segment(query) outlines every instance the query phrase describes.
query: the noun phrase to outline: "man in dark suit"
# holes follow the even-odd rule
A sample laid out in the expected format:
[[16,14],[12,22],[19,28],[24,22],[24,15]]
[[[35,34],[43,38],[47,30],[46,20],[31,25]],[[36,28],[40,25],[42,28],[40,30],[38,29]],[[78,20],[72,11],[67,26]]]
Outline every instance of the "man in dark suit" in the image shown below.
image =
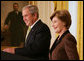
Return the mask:
[[22,11],[23,19],[26,24],[26,25],[31,27],[31,30],[28,35],[25,41],[25,46],[22,48],[17,48],[13,49],[15,48],[4,49],[3,51],[9,52],[10,53],[14,53],[20,55],[29,57],[37,59],[48,59],[49,50],[51,37],[50,31],[47,25],[43,23],[39,18],[38,20],[39,16],[38,10],[37,6],[33,5],[27,5],[29,6],[25,6]]
[[14,3],[13,6],[14,11],[13,9],[13,11],[9,13],[6,19],[4,24],[6,25],[4,26],[6,30],[7,28],[8,30],[8,25],[10,22],[9,29],[9,30],[11,34],[10,37],[11,35],[11,41],[10,39],[11,43],[11,46],[16,46],[20,45],[21,40],[23,43],[24,38],[25,40],[24,35],[24,29],[26,25],[25,24],[23,20],[22,14],[19,10],[18,12],[18,3]]

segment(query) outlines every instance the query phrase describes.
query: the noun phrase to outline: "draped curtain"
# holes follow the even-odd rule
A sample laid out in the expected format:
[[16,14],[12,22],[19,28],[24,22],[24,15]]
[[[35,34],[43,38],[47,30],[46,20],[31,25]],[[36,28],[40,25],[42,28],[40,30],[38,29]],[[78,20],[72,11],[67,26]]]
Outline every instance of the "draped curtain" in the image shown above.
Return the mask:
[[38,4],[37,3],[36,1],[29,1],[29,4],[34,5]]
[[77,22],[77,43],[78,45],[77,46],[80,58],[80,60],[83,60],[83,1],[78,1],[78,9]]
[[54,10],[58,10],[67,9],[68,11],[68,1],[54,1]]

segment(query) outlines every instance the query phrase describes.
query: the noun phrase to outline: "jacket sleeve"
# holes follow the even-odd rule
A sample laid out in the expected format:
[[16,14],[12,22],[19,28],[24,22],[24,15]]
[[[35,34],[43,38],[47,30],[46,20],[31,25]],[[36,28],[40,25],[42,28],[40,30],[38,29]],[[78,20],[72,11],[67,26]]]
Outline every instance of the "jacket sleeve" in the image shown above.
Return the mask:
[[4,25],[7,25],[9,23],[10,19],[10,12],[6,18],[5,23],[4,21]]
[[79,60],[78,52],[77,51],[76,42],[75,38],[71,37],[70,37],[66,39],[65,46],[65,50],[67,55],[70,61],[71,60]]

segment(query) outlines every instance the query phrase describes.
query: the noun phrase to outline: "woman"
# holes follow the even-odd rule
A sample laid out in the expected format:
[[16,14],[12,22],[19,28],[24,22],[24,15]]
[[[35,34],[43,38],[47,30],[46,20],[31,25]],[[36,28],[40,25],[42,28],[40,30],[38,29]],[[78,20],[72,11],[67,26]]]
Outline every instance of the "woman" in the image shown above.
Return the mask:
[[79,58],[76,46],[77,45],[76,40],[72,34],[70,33],[68,29],[70,28],[71,22],[71,17],[70,13],[66,10],[58,10],[60,11],[55,11],[50,18],[52,22],[52,26],[54,29],[56,34],[57,32],[59,36],[57,38],[52,46],[51,50],[50,51],[50,60],[78,60]]

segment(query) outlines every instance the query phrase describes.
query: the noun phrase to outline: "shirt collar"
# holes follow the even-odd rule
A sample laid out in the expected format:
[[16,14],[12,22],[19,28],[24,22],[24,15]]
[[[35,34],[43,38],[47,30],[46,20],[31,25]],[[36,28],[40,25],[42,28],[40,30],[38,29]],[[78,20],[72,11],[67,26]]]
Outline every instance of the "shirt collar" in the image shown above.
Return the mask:
[[40,20],[38,19],[37,19],[34,24],[30,26],[31,28],[32,29],[35,24]]

